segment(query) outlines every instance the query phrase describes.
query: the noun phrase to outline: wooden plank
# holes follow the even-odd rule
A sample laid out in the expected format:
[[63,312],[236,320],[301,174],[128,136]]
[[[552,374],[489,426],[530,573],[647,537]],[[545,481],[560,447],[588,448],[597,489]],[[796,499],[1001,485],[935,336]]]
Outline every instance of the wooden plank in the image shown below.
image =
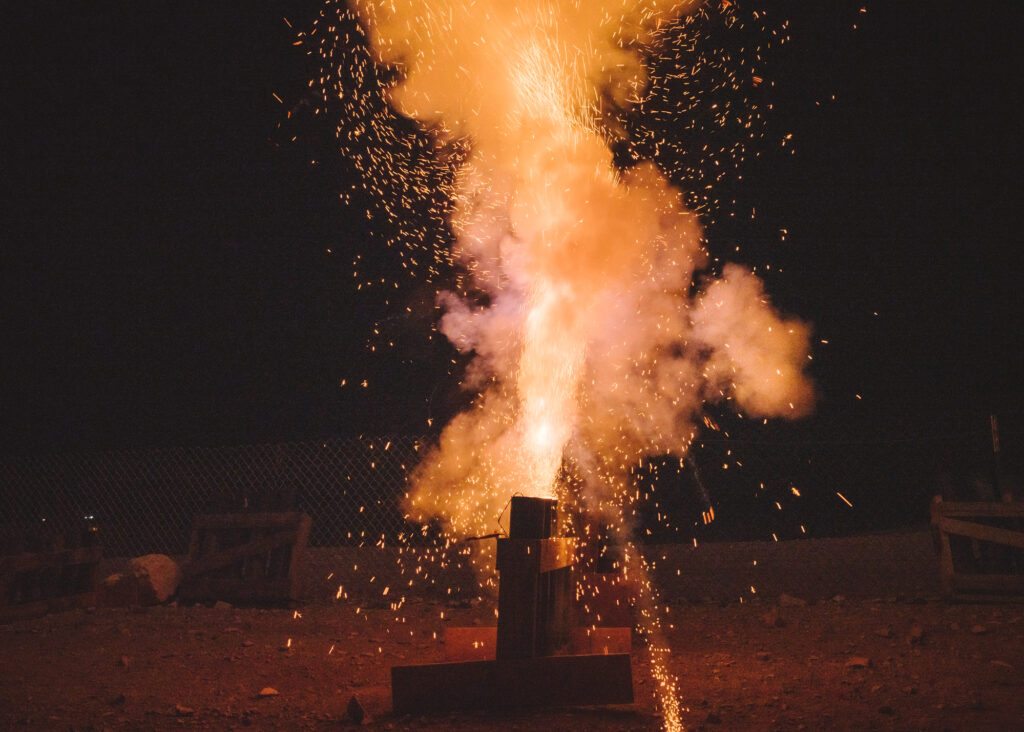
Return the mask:
[[557,500],[548,498],[515,496],[510,500],[509,521],[509,537],[516,539],[543,539],[551,537],[557,518]]
[[537,633],[539,583],[540,575],[529,569],[524,570],[513,565],[501,572],[499,584],[498,601],[498,624],[496,650],[497,658],[525,658],[534,656],[538,653]]
[[197,516],[194,521],[194,529],[241,529],[264,528],[292,528],[298,526],[304,517],[308,519],[308,515],[302,512],[276,512],[272,513],[242,513],[208,514]]
[[280,603],[298,599],[301,589],[300,565],[311,527],[311,518],[303,512],[215,514],[196,517],[190,544],[190,562],[183,567],[183,580],[178,596],[188,600],[212,600],[221,599],[238,602],[267,602]]
[[533,707],[629,704],[634,700],[630,658],[628,654],[561,656],[395,667],[391,669],[393,707],[395,714],[442,713],[460,710],[516,710]]
[[952,578],[955,572],[953,563],[951,546],[948,533],[940,530],[938,524],[941,519],[943,502],[940,496],[935,496],[931,502],[930,511],[933,528],[939,539],[940,561],[940,576],[944,594],[948,595],[952,594]]
[[190,562],[182,568],[183,578],[191,578],[218,569],[226,567],[254,555],[258,555],[279,547],[293,545],[299,536],[296,530],[279,532],[258,540],[224,549],[215,553],[200,557]]
[[5,574],[13,572],[23,572],[62,567],[69,565],[91,564],[99,561],[102,557],[102,546],[93,546],[53,552],[26,553],[0,557],[0,574]]
[[305,551],[308,545],[308,539],[311,529],[311,517],[303,512],[299,514],[296,540],[291,549],[288,568],[289,588],[288,596],[292,599],[298,599],[301,593],[302,579],[300,568],[302,563],[305,559]]
[[939,500],[933,502],[933,510],[941,516],[987,518],[1008,518],[1019,517],[1024,518],[1024,502],[1005,503],[1001,502],[950,502]]
[[940,516],[938,524],[940,531],[949,534],[965,536],[975,539],[1018,548],[1024,549],[1024,533],[1007,529]]
[[496,567],[500,573],[514,567],[537,573],[545,573],[571,566],[576,561],[576,540],[570,536],[560,538],[536,539],[519,539],[499,538],[497,542]]
[[572,567],[565,567],[540,575],[538,603],[538,629],[537,650],[539,655],[552,655],[564,650],[570,642],[573,622],[573,602],[575,594]]

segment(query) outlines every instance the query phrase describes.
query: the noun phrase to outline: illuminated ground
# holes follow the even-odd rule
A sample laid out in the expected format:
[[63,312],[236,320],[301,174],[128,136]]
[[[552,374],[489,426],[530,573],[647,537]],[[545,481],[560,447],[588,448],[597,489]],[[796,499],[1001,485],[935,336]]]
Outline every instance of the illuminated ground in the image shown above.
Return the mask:
[[[704,552],[666,552],[664,574],[681,578],[667,591],[676,625],[669,638],[674,649],[673,670],[680,676],[686,727],[728,730],[807,729],[1001,730],[1018,728],[1024,707],[1024,605],[948,605],[936,596],[935,559],[928,554],[929,537],[923,533],[771,545],[719,545]],[[406,622],[396,624],[391,609],[364,599],[364,603],[314,601],[299,611],[193,607],[158,607],[142,612],[120,609],[80,610],[0,627],[0,727],[16,729],[176,729],[180,728],[333,729],[344,727],[346,705],[355,694],[366,709],[370,728],[459,730],[660,729],[644,652],[634,653],[635,707],[541,712],[516,715],[459,714],[439,718],[390,716],[389,667],[396,664],[441,660],[444,647],[433,637],[447,624],[492,624],[492,605],[413,601],[400,611]],[[749,556],[760,547],[763,584],[754,600],[722,597],[749,580]],[[807,606],[781,606],[782,627],[766,620],[781,590],[811,601]],[[818,576],[807,566],[834,566],[831,577]],[[844,598],[820,599],[845,582]],[[714,569],[720,581],[694,589]],[[259,698],[263,688],[272,686],[279,694]]]

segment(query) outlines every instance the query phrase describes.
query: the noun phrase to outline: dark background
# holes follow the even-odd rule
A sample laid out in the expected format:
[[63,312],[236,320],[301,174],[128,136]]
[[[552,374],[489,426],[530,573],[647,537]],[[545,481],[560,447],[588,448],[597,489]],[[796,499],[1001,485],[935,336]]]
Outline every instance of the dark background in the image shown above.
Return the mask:
[[[274,441],[365,434],[422,434],[445,418],[459,401],[444,345],[429,332],[429,288],[359,292],[353,286],[352,259],[359,253],[374,263],[374,239],[360,207],[345,208],[337,196],[352,180],[333,143],[331,122],[308,115],[306,83],[317,66],[293,40],[320,10],[317,2],[100,2],[32,2],[8,16],[4,60],[4,176],[7,186],[1,265],[0,453]],[[728,420],[693,457],[712,499],[730,505],[718,452],[756,450],[765,474],[785,493],[803,447],[826,450],[848,470],[845,490],[896,509],[893,521],[868,508],[849,527],[879,525],[919,515],[936,481],[990,476],[989,413],[1002,415],[1005,471],[1016,471],[1024,409],[1018,380],[1024,371],[1019,222],[1021,191],[1019,130],[1022,6],[1012,2],[789,2],[771,3],[771,13],[788,19],[792,41],[773,52],[768,72],[775,84],[765,149],[728,193],[761,212],[754,223],[710,229],[710,248],[725,258],[742,239],[741,262],[772,266],[767,287],[778,306],[815,324],[813,374],[821,388],[818,414],[801,424],[759,428]],[[818,525],[834,525],[835,492],[819,486]],[[397,347],[368,352],[376,321],[383,321]],[[759,504],[735,501],[733,518],[754,523]],[[791,132],[795,156],[777,142]]]

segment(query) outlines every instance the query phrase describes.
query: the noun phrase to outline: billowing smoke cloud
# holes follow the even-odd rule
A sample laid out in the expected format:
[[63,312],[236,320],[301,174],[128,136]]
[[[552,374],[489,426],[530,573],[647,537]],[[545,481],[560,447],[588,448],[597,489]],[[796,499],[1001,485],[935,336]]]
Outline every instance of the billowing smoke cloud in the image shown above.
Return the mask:
[[354,4],[380,62],[399,67],[402,80],[391,93],[392,106],[433,132],[439,146],[467,138],[472,152],[457,174],[452,228],[457,238],[453,257],[468,272],[468,292],[441,292],[441,330],[460,351],[475,354],[464,381],[478,396],[473,406],[446,426],[436,449],[427,454],[415,474],[407,508],[414,519],[441,518],[456,535],[488,531],[512,494],[554,495],[559,471],[568,457],[578,469],[583,487],[578,497],[597,512],[619,500],[629,468],[647,454],[684,454],[695,436],[694,421],[706,401],[732,400],[736,408],[760,416],[797,416],[808,411],[814,394],[802,370],[807,354],[807,326],[774,312],[757,277],[737,266],[725,266],[721,278],[697,280],[707,262],[699,221],[653,164],[645,162],[623,173],[614,166],[600,110],[611,104],[625,109],[645,87],[645,70],[636,49],[659,25],[691,9],[697,3],[630,0],[437,1],[357,0]]

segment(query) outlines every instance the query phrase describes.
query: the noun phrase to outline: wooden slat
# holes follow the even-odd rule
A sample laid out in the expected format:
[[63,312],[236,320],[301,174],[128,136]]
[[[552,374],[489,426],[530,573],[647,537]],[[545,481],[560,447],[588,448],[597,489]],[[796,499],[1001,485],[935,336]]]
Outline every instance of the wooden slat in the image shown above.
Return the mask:
[[529,569],[524,570],[511,565],[500,573],[498,597],[498,624],[496,650],[497,658],[525,658],[535,656],[538,650],[537,638],[538,634],[538,594],[540,575]]
[[102,557],[102,546],[93,546],[53,552],[26,553],[0,557],[0,573],[36,571],[42,569],[60,567],[70,565],[91,564],[99,561]]
[[276,533],[261,539],[232,547],[195,559],[185,566],[182,570],[184,578],[190,578],[214,570],[229,566],[248,557],[264,553],[276,548],[293,544],[298,537],[298,532],[293,530]]
[[634,698],[629,654],[602,655],[554,656],[534,658],[392,667],[391,672],[393,706],[395,714],[440,713],[461,710],[517,710],[531,707],[630,704]]
[[311,527],[311,518],[303,512],[215,514],[195,517],[189,552],[190,562],[183,567],[183,581],[178,593],[183,599],[212,600],[221,599],[238,602],[283,602],[298,599],[301,589],[301,573],[299,569]]
[[938,500],[933,502],[933,511],[942,516],[983,518],[1018,517],[1024,518],[1024,502],[1005,503],[1001,502],[950,502]]
[[576,553],[576,540],[570,537],[535,539],[514,539],[502,538],[497,541],[496,567],[500,573],[514,567],[537,573],[545,573],[570,566],[575,563]]
[[292,599],[298,599],[301,591],[302,579],[299,569],[305,558],[305,551],[308,544],[308,539],[311,528],[311,517],[304,513],[298,513],[298,524],[296,532],[296,540],[291,550],[289,561],[288,575],[290,583],[288,596]]
[[964,536],[983,541],[1024,549],[1024,533],[1002,528],[945,517],[939,517],[938,528],[945,533]]

